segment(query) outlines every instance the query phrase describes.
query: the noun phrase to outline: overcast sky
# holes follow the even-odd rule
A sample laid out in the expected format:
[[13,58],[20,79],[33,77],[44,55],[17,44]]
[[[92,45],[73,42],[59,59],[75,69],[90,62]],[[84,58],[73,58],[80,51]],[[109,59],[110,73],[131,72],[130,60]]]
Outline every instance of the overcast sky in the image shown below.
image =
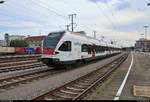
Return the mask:
[[6,0],[5,4],[0,4],[0,39],[3,39],[4,33],[10,33],[11,36],[12,34],[19,35],[41,35],[39,34],[45,35],[52,31],[66,29],[65,25],[69,24],[70,22],[69,18],[68,17],[69,14],[76,13],[77,17],[76,16],[75,21],[77,24],[76,31],[83,30],[87,32],[89,36],[93,36],[93,30],[97,30],[97,37],[99,40],[101,36],[105,36],[107,38],[114,40],[127,41],[131,43],[129,44],[133,44],[133,42],[141,37],[140,33],[144,33],[144,29],[143,26],[146,25],[150,25],[150,7],[146,6],[146,5],[150,0]]

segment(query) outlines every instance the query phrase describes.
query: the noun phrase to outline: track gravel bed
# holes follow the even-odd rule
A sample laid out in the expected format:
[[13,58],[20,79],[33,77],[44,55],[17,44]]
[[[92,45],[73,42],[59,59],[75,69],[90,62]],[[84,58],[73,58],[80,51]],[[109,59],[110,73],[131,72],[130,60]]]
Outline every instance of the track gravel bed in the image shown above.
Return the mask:
[[8,90],[1,90],[2,92],[0,94],[0,99],[5,100],[29,100],[34,98],[42,94],[47,92],[48,91],[52,90],[57,87],[58,87],[75,79],[87,74],[88,73],[106,64],[119,57],[120,56],[122,55],[120,54],[121,55],[117,55],[110,58],[105,59],[97,62],[90,65],[89,65],[79,68],[62,73],[58,74],[45,78],[38,80],[39,81],[35,80],[34,82],[21,85],[19,87]]
[[94,87],[98,85],[99,84],[100,84],[108,78],[109,78],[109,77],[122,63],[127,58],[128,54],[125,54],[125,55],[116,60],[115,60],[109,64],[105,65],[107,66],[101,67],[97,70],[92,71],[91,73],[86,74],[86,75],[74,80],[75,81],[72,81],[58,88],[56,88],[56,89],[44,94],[45,95],[42,95],[36,98],[35,100],[59,100],[57,99],[66,100],[77,100],[81,99],[87,95],[87,93],[91,91],[91,89],[96,88]]
[[38,62],[34,62],[36,63],[29,64],[19,65],[6,67],[0,68],[0,75],[3,75],[8,73],[9,71],[11,73],[16,71],[20,71],[28,69],[35,69],[37,67],[42,67],[47,65],[43,64],[42,64]]

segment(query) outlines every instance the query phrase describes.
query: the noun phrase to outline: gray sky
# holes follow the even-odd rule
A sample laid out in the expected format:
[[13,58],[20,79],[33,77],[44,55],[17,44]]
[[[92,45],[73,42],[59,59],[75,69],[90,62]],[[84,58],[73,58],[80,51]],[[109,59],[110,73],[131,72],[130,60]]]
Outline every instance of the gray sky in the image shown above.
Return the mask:
[[[146,5],[150,0],[6,0],[5,4],[0,4],[0,39],[3,39],[4,33],[8,33],[18,35],[40,35],[40,32],[45,35],[52,31],[64,29],[66,29],[65,25],[69,24],[70,22],[69,18],[68,17],[69,14],[76,13],[77,17],[76,16],[75,21],[77,24],[76,31],[83,30],[87,32],[89,36],[93,36],[93,30],[97,30],[97,37],[99,40],[101,36],[106,36],[106,38],[119,41],[122,43],[128,43],[133,44],[133,42],[141,37],[140,33],[144,33],[144,29],[143,26],[145,25],[149,25],[150,23],[150,7],[146,6]],[[150,35],[148,35],[149,37],[150,39]]]

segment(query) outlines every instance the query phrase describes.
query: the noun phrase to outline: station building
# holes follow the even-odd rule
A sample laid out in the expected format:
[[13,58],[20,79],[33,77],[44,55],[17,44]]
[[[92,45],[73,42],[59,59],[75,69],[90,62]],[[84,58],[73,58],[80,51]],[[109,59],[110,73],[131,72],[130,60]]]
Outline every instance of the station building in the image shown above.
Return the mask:
[[0,46],[6,46],[6,44],[5,40],[0,40]]
[[137,41],[136,42],[135,46],[135,50],[138,51],[150,52],[150,40],[142,38]]

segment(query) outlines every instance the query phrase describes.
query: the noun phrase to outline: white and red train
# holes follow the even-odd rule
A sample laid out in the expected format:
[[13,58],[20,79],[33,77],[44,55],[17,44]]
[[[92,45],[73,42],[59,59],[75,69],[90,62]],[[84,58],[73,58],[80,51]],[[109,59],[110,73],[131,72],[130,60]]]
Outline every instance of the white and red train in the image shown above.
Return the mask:
[[92,38],[87,37],[86,35],[82,35],[82,34],[78,32],[78,33],[66,31],[59,31],[57,32],[52,32],[44,39],[42,48],[42,52],[41,61],[47,65],[50,66],[63,65],[74,64],[82,62],[84,62],[95,59],[110,55],[115,54],[121,53],[121,48],[118,48],[111,44],[107,45],[106,44]]

